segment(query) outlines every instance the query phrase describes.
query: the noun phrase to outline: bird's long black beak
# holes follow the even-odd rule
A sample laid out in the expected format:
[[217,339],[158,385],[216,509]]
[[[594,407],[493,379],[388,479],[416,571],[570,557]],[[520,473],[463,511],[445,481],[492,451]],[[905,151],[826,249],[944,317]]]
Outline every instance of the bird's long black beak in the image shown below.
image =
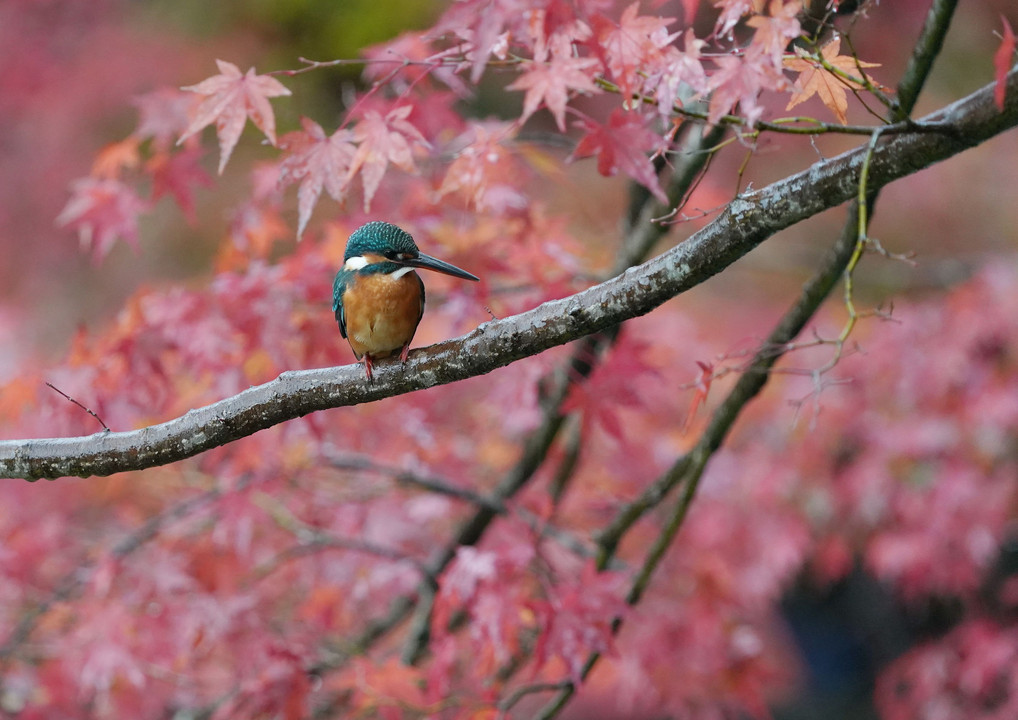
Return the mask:
[[401,264],[414,267],[431,270],[452,276],[473,281],[479,281],[478,277],[451,264],[425,254],[421,253],[416,257],[402,260]]

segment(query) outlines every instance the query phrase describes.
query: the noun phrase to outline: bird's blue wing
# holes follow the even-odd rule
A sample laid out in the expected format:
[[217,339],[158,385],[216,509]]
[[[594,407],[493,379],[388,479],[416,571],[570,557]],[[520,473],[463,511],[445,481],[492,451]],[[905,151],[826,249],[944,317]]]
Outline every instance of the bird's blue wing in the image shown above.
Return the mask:
[[341,269],[337,274],[334,281],[333,296],[333,309],[342,337],[347,338],[345,313],[343,303],[343,296],[347,287],[347,283],[353,274],[352,272]]

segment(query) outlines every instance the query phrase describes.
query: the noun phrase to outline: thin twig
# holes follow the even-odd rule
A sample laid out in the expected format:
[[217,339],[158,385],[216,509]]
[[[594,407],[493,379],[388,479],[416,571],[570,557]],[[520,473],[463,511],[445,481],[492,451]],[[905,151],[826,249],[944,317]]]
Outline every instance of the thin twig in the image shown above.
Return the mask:
[[390,478],[398,484],[406,485],[466,502],[492,511],[498,514],[504,514],[506,510],[504,503],[466,488],[459,487],[439,478],[423,475],[380,463],[369,457],[364,456],[340,454],[333,449],[326,449],[324,456],[333,468],[370,472]]
[[253,572],[254,579],[262,579],[273,572],[286,561],[312,554],[324,549],[340,549],[370,555],[395,562],[408,563],[420,572],[424,578],[434,583],[435,579],[423,561],[397,549],[364,540],[335,535],[305,522],[294,515],[292,511],[276,499],[265,493],[256,493],[251,500],[268,513],[279,527],[291,533],[298,540],[299,544],[283,551],[256,568]]
[[106,424],[99,415],[74,398],[65,393],[50,382],[44,383],[50,388],[95,418],[103,427],[104,431],[109,432],[110,428]]
[[497,704],[497,708],[500,713],[506,713],[520,701],[528,695],[545,692],[549,692],[563,689],[565,682],[561,682],[551,683],[545,682],[543,683],[533,683],[516,688],[513,692],[503,697]]

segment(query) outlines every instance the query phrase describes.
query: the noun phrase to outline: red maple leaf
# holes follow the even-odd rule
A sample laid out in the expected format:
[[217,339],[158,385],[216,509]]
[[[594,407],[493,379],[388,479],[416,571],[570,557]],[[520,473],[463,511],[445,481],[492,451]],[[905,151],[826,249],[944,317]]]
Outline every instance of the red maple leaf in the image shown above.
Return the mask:
[[187,128],[178,140],[178,144],[209,125],[215,123],[221,151],[219,170],[221,174],[240,136],[247,117],[266,135],[272,145],[276,144],[274,115],[268,99],[274,97],[290,95],[290,91],[275,78],[265,75],[257,75],[253,67],[243,74],[236,65],[225,61],[216,60],[220,73],[192,86],[187,86],[181,89],[207,96],[197,109]]
[[188,220],[193,222],[195,218],[193,191],[195,185],[211,186],[211,178],[201,166],[200,161],[203,153],[199,145],[186,148],[176,154],[163,151],[157,152],[146,164],[146,169],[152,174],[152,199],[157,200],[164,195],[171,195],[183,211]]
[[572,57],[572,44],[565,37],[557,36],[553,39],[550,60],[529,62],[525,64],[526,70],[518,79],[507,87],[512,90],[526,90],[522,114],[520,120],[522,124],[544,103],[553,116],[560,131],[565,131],[565,109],[570,92],[595,92],[597,88],[592,79],[589,69],[597,64],[596,59]]
[[645,362],[646,347],[642,342],[630,341],[625,349],[618,351],[590,377],[586,383],[573,385],[568,397],[562,406],[562,413],[577,412],[581,413],[585,425],[592,422],[598,425],[615,440],[623,444],[627,442],[623,410],[643,407],[644,403],[633,381],[643,373],[656,373],[656,369]]
[[1014,32],[1006,18],[1002,14],[1003,28],[1003,36],[1002,41],[994,55],[994,61],[996,85],[994,91],[994,101],[998,108],[1003,112],[1006,92],[1006,75],[1012,63],[1016,45],[1016,40]]
[[137,222],[139,214],[148,208],[148,203],[138,196],[134,190],[118,180],[106,179],[85,178],[72,182],[72,197],[56,219],[58,225],[74,228],[78,232],[82,245],[92,250],[94,259],[99,260],[108,253],[116,239],[122,237],[133,246],[137,246],[138,232]]
[[597,155],[597,168],[601,175],[612,176],[621,171],[647,188],[662,202],[667,202],[667,198],[659,183],[654,167],[647,153],[656,150],[662,143],[661,138],[646,126],[646,118],[635,112],[627,112],[617,108],[609,116],[607,124],[603,125],[587,118],[577,124],[587,132],[573,151],[571,160]]
[[624,616],[628,608],[621,596],[625,578],[619,573],[597,571],[592,560],[584,565],[581,576],[572,582],[560,582],[556,587],[553,597],[547,602],[534,603],[534,608],[542,620],[543,630],[538,639],[535,654],[539,666],[555,655],[565,662],[572,680],[578,683],[582,678],[582,669],[591,651],[607,654],[614,654],[614,634],[612,629],[615,618]]
[[713,364],[697,360],[696,363],[700,369],[696,379],[693,385],[693,396],[685,419],[682,426],[684,430],[688,430],[697,411],[701,408],[705,406],[713,380],[715,376],[715,369]]
[[324,188],[335,201],[342,201],[347,189],[348,175],[356,153],[353,131],[341,128],[328,137],[321,126],[306,117],[301,120],[304,130],[289,133],[281,138],[279,145],[290,153],[281,163],[279,171],[279,184],[284,185],[299,181],[298,198],[298,238],[302,235],[313,210]]

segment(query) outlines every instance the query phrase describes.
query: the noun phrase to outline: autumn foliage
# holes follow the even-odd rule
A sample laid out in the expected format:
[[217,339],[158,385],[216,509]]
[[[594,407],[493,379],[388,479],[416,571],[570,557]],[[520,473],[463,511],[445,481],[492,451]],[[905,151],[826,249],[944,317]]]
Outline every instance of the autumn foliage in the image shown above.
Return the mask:
[[[824,595],[861,574],[878,581],[893,607],[917,626],[931,606],[954,608],[947,621],[922,626],[876,668],[871,699],[882,718],[1006,718],[1018,715],[1018,584],[1006,565],[1018,496],[1018,281],[1012,242],[948,289],[885,303],[866,277],[872,266],[911,272],[908,236],[886,246],[863,231],[842,289],[782,358],[763,396],[748,408],[700,477],[669,485],[773,325],[800,289],[787,280],[669,304],[610,333],[522,360],[481,378],[299,418],[182,462],[104,479],[5,480],[0,515],[0,713],[19,718],[407,718],[588,717],[763,718],[795,697],[817,672],[781,603],[795,593]],[[180,77],[135,96],[136,124],[99,150],[55,217],[63,241],[76,237],[98,275],[123,241],[142,256],[161,240],[155,217],[169,205],[192,225],[214,227],[209,263],[188,283],[149,282],[133,291],[114,317],[67,338],[58,354],[0,356],[0,435],[47,438],[136,429],[179,416],[292,370],[352,363],[328,307],[348,234],[365,221],[384,218],[411,231],[421,248],[482,277],[477,285],[429,275],[427,311],[414,343],[418,348],[573,293],[605,277],[637,213],[657,200],[668,207],[666,243],[678,243],[742,190],[871,139],[873,129],[898,122],[893,89],[910,51],[911,35],[887,33],[887,23],[919,28],[929,7],[917,1],[815,9],[811,29],[800,1],[463,0],[440,6],[434,25],[364,50],[358,87],[342,92],[342,114],[305,117],[300,83],[353,60],[298,61],[276,70],[208,54],[205,76]],[[979,84],[1004,86],[1015,56],[1010,20],[989,11]],[[25,35],[46,32],[45,12],[19,1],[8,13]],[[710,160],[676,198],[669,171],[695,155]],[[689,149],[690,128],[726,127],[722,140]],[[476,96],[495,92],[507,105],[485,111]],[[7,79],[3,88],[28,103],[32,93]],[[906,202],[873,212],[922,215]],[[813,248],[832,246],[841,229],[833,227]],[[593,175],[619,179],[606,192]]]

